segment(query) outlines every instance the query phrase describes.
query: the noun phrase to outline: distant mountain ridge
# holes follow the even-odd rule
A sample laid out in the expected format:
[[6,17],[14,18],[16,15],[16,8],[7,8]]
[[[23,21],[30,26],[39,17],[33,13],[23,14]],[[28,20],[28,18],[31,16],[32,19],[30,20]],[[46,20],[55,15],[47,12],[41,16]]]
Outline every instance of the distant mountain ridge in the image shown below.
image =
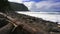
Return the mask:
[[5,12],[14,11],[29,11],[27,7],[23,4],[18,3],[10,2],[7,0],[0,0],[0,12],[7,13]]
[[27,7],[23,4],[11,2],[10,3],[11,8],[15,11],[29,11]]

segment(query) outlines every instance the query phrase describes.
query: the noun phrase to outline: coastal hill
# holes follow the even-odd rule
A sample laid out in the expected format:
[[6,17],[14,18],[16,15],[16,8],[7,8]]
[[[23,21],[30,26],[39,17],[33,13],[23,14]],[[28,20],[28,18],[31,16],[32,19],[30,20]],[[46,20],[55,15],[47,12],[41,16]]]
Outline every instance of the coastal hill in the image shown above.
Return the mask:
[[29,11],[27,7],[23,4],[21,3],[9,2],[9,3],[11,7],[14,11]]
[[7,0],[0,0],[0,12],[6,13],[6,11],[30,11],[28,9],[24,4],[20,3],[10,2]]

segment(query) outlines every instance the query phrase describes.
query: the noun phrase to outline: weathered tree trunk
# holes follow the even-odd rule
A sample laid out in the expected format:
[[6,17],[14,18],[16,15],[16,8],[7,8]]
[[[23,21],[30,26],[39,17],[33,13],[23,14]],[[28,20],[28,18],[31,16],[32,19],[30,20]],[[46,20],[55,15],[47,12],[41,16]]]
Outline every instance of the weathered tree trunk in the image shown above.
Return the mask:
[[13,25],[10,23],[8,23],[8,24],[1,28],[0,29],[0,34],[10,34],[13,28]]

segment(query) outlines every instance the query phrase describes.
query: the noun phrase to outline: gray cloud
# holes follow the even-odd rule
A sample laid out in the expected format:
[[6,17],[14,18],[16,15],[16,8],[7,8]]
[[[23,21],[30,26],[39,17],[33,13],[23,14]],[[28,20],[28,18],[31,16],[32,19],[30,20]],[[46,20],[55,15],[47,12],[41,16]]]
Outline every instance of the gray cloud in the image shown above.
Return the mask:
[[33,11],[46,11],[50,12],[55,11],[53,12],[57,11],[60,11],[60,2],[55,2],[57,3],[54,2],[46,1],[42,1],[37,3],[32,4],[30,10]]

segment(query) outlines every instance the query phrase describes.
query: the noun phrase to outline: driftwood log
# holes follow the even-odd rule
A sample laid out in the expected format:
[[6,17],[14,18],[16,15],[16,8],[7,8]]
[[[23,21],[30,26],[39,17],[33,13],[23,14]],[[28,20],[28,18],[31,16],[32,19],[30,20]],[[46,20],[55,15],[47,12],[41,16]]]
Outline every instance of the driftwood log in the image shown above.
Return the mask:
[[[0,33],[5,34],[1,32],[5,32],[6,34],[8,34],[8,31],[9,33],[12,32],[12,34],[60,34],[60,28],[58,27],[58,24],[54,22],[51,22],[51,21],[47,21],[40,18],[36,18],[36,17],[31,17],[32,16],[24,15],[24,14],[17,14],[17,13],[8,13],[8,14],[5,14],[0,12],[0,15],[3,15],[7,20],[9,22],[6,27],[3,27],[3,29],[2,28],[0,29]],[[10,27],[8,27],[8,24]],[[5,30],[7,31],[5,32]],[[13,26],[15,26],[13,27]],[[9,31],[11,31],[9,32]],[[10,25],[9,24],[10,24]],[[7,28],[8,28],[8,29]],[[6,29],[7,29],[7,30]]]

